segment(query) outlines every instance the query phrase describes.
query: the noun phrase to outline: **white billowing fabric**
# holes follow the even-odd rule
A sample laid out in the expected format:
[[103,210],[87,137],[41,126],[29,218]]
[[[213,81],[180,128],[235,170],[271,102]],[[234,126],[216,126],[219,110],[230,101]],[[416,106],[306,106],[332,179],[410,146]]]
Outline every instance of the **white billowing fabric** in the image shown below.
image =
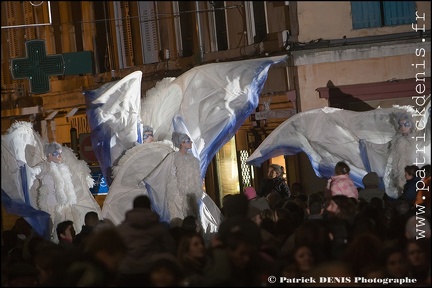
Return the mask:
[[[40,168],[34,166],[41,162],[44,156],[43,147],[43,142],[39,135],[33,130],[31,122],[17,121],[12,124],[7,133],[1,136],[2,142],[2,162],[1,185],[4,191],[13,199],[21,200],[26,203],[22,184],[22,180],[20,176],[19,168],[24,165],[27,172],[27,181],[28,185],[27,190],[31,187],[36,178],[36,175],[40,172]],[[30,204],[34,207],[36,207],[36,195],[30,195]]]
[[132,148],[137,141],[140,132],[139,128],[141,124],[140,116],[141,102],[141,87],[142,71],[135,71],[117,81],[107,83],[95,90],[85,92],[87,107],[87,116],[92,133],[92,145],[96,155],[100,163],[101,169],[106,179],[109,179],[111,175],[107,175],[107,171],[111,171],[111,167],[116,164],[119,159],[127,149]]
[[132,208],[134,199],[140,195],[148,195],[143,179],[153,171],[163,160],[167,154],[173,151],[173,147],[171,143],[167,142],[155,142],[139,144],[126,151],[125,155],[120,158],[118,164],[113,169],[114,180],[104,201],[102,209],[102,217],[109,219],[116,225],[120,224],[125,218],[126,212]]
[[170,140],[173,131],[181,132],[189,135],[193,142],[192,151],[200,162],[201,178],[205,177],[206,168],[215,154],[225,143],[229,141],[246,119],[258,105],[260,92],[267,77],[268,70],[272,65],[286,60],[286,55],[240,61],[207,64],[195,67],[176,78],[167,78],[157,83],[155,87],[147,91],[146,96],[141,103],[141,118],[143,123],[154,128],[155,140]]
[[247,159],[247,164],[259,166],[268,159],[281,155],[292,155],[302,152],[306,153],[317,176],[329,179],[334,173],[334,168],[337,162],[344,161],[351,167],[350,176],[357,187],[363,187],[362,178],[370,171],[376,172],[384,181],[386,192],[391,197],[396,198],[394,189],[389,188],[395,186],[400,186],[401,178],[399,173],[402,166],[411,165],[415,162],[416,158],[424,158],[426,163],[430,163],[430,95],[428,97],[425,105],[416,110],[421,111],[425,108],[424,113],[415,117],[414,121],[422,121],[428,125],[414,135],[424,135],[425,141],[415,143],[422,145],[423,152],[412,153],[416,150],[414,143],[410,143],[412,139],[399,139],[396,118],[402,113],[409,113],[415,116],[415,110],[410,106],[395,106],[391,108],[380,108],[363,112],[357,112],[329,107],[302,112],[297,114],[285,121],[272,132]]
[[[136,95],[140,96],[142,72],[139,70],[128,75],[122,79],[107,91],[104,95],[107,99],[101,98],[97,99],[93,104],[104,103],[104,109],[101,109],[102,122],[114,124],[112,131],[116,132],[112,135],[111,148],[111,157],[112,163],[116,162],[118,158],[122,155],[124,151],[132,147],[137,138],[136,128],[140,120],[140,98],[135,96]],[[127,94],[120,98],[113,97],[113,96],[119,94]],[[123,97],[132,99],[134,101],[123,101]]]

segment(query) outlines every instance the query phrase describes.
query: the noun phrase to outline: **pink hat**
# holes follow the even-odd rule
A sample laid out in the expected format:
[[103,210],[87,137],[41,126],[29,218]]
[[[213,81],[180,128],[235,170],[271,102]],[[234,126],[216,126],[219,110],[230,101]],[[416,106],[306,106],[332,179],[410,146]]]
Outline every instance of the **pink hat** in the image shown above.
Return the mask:
[[248,200],[250,200],[257,197],[257,195],[256,191],[254,187],[246,187],[244,190],[244,194],[245,194]]

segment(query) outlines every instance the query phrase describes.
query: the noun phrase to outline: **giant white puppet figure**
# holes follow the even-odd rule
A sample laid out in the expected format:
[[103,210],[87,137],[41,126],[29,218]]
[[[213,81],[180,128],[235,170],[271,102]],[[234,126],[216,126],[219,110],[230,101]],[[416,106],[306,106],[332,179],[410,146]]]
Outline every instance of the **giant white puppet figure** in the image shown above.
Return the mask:
[[350,176],[358,187],[363,187],[362,177],[369,172],[375,172],[382,178],[387,195],[394,199],[398,197],[405,181],[403,168],[407,165],[415,165],[422,166],[430,163],[431,159],[430,151],[431,147],[430,98],[429,94],[419,106],[413,99],[413,105],[401,106],[395,105],[391,108],[377,108],[369,111],[359,112],[328,107],[298,113],[281,124],[268,136],[250,156],[246,162],[251,165],[259,166],[268,159],[281,155],[292,155],[303,152],[307,155],[317,176],[329,179],[333,174],[335,164],[340,161],[344,161],[351,167]]
[[[153,209],[161,215],[161,220],[169,222],[171,218],[165,207],[165,195],[154,191],[161,191],[155,188],[156,182],[148,180],[160,171],[159,181],[166,181],[167,174],[158,167],[167,162],[165,158],[178,149],[171,142],[172,132],[184,133],[193,141],[190,150],[200,162],[200,178],[203,179],[208,165],[218,150],[233,137],[245,120],[257,107],[260,95],[270,67],[275,64],[286,60],[286,56],[277,56],[250,60],[208,64],[193,68],[176,78],[166,78],[159,82],[141,100],[141,71],[134,72],[118,81],[106,84],[96,90],[86,91],[87,113],[92,135],[92,145],[106,178],[114,177],[103,207],[102,215],[118,223],[124,219],[124,213],[131,207],[134,196],[141,194],[148,194],[152,200]],[[221,214],[215,202],[202,190],[199,213],[202,226],[206,232],[215,232],[221,220]],[[154,127],[154,142],[135,145],[142,142],[141,123]]]
[[[73,220],[75,231],[80,231],[84,222],[84,217],[87,212],[93,211],[101,215],[101,208],[91,193],[90,188],[94,186],[94,181],[90,174],[90,170],[86,162],[77,158],[72,149],[55,142],[47,143],[43,141],[41,137],[32,127],[31,122],[14,122],[2,138],[2,203],[4,196],[7,201],[4,207],[12,213],[23,216],[35,230],[39,234],[57,243],[56,227],[58,223],[67,220]],[[49,217],[43,219],[41,211],[48,213]]]

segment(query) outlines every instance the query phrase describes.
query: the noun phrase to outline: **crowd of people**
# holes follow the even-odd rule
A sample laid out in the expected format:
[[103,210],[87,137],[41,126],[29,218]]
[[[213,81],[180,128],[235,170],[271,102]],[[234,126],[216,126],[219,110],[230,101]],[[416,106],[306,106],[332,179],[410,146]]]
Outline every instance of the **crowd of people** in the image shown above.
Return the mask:
[[[94,204],[87,186],[84,193],[73,194],[74,186],[81,187],[86,181],[75,182],[70,180],[70,167],[60,167],[66,147],[53,142],[45,146],[46,162],[41,162],[45,167],[39,175],[36,201],[39,208],[49,213],[55,235],[48,238],[38,234],[22,216],[11,230],[2,231],[2,287],[88,286],[95,287],[143,287],[286,286],[406,286],[430,287],[431,283],[430,246],[430,164],[420,167],[408,164],[403,169],[405,182],[393,187],[399,189],[388,193],[382,187],[382,181],[374,171],[363,176],[364,187],[356,187],[350,176],[350,167],[344,160],[335,164],[333,175],[322,190],[306,194],[299,183],[289,186],[284,177],[284,168],[276,164],[269,164],[267,178],[262,180],[258,189],[248,187],[238,194],[229,194],[224,197],[220,209],[204,192],[198,159],[191,153],[192,141],[186,133],[172,132],[172,143],[153,142],[153,128],[144,125],[142,142],[129,149],[118,161],[113,170],[114,177],[106,203],[102,209]],[[148,170],[139,172],[139,167],[144,167],[140,160],[151,154],[159,161],[145,163]],[[398,165],[392,165],[392,173],[399,176]],[[75,210],[84,203],[87,210]],[[55,178],[62,179],[61,186]]]
[[[331,286],[346,285],[375,287],[384,286],[429,287],[431,283],[430,246],[430,206],[422,196],[422,203],[415,204],[418,199],[412,195],[412,179],[426,183],[430,180],[430,164],[416,170],[408,165],[405,170],[406,189],[399,199],[390,199],[378,186],[378,178],[373,172],[364,177],[365,187],[354,191],[349,175],[349,166],[342,162],[335,165],[335,174],[323,190],[306,195],[297,182],[290,190],[286,183],[275,185],[266,179],[261,188],[268,184],[268,193],[260,194],[252,187],[247,187],[243,193],[224,196],[221,210],[223,218],[216,233],[210,238],[206,237],[198,215],[189,211],[182,215],[180,221],[165,222],[152,208],[151,198],[146,195],[139,195],[132,199],[132,208],[125,213],[124,221],[117,225],[108,219],[103,219],[94,210],[82,215],[84,224],[77,235],[72,220],[62,221],[56,225],[57,243],[37,235],[23,218],[19,218],[13,228],[2,233],[2,286],[12,287],[83,286],[114,287],[231,286],[317,286],[325,284]],[[277,164],[269,166],[269,180],[279,176],[281,181],[285,181],[279,174],[281,167]],[[321,282],[332,277],[339,277],[349,282],[334,284]],[[420,169],[425,173],[422,179],[415,176]],[[316,284],[308,282],[304,279],[315,279]],[[271,281],[271,276],[275,276],[276,282]]]

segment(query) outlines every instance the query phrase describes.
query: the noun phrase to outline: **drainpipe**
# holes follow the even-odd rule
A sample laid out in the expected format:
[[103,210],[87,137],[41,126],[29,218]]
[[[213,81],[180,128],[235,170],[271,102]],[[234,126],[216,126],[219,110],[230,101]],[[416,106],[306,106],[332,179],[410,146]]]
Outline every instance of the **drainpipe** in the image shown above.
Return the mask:
[[204,58],[204,51],[203,44],[201,27],[199,7],[199,2],[201,1],[195,1],[196,10],[197,28],[198,40],[199,44],[200,56],[200,62],[201,64]]

